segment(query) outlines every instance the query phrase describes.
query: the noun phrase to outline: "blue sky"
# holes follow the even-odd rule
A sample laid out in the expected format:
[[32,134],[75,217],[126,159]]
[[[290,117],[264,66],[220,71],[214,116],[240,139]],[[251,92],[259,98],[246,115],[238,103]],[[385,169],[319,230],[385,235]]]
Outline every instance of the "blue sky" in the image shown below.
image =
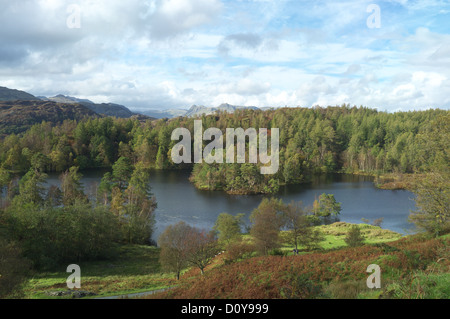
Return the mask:
[[[192,105],[218,106],[222,103],[262,107],[332,105],[363,105],[389,111],[450,108],[450,1],[419,1],[397,0],[384,1],[220,0],[26,0],[18,1],[0,0],[0,86],[25,90],[36,95],[52,96],[62,94],[91,99],[95,102],[113,102],[123,104],[133,109],[187,108]],[[370,28],[368,21],[375,12],[367,9],[374,4],[380,9],[380,27]],[[67,21],[79,21],[79,28],[70,28]]]

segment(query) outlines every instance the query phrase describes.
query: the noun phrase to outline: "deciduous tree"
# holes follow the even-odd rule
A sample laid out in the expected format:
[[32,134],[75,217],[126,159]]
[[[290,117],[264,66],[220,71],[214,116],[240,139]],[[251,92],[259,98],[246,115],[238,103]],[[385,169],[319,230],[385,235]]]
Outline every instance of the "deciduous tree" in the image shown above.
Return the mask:
[[288,243],[294,246],[297,253],[298,251],[299,245],[305,246],[309,249],[316,247],[324,238],[320,231],[312,227],[310,220],[307,215],[308,215],[308,210],[304,208],[301,202],[296,203],[292,202],[288,205],[286,205],[284,212],[285,227],[288,231],[287,237]]
[[280,236],[279,238],[280,229],[283,224],[283,218],[282,214],[284,207],[282,201],[274,198],[268,199],[264,198],[260,204],[252,213],[250,217],[250,220],[252,224],[250,234],[254,237],[256,249],[262,254],[267,254],[272,250],[278,248],[280,245]]

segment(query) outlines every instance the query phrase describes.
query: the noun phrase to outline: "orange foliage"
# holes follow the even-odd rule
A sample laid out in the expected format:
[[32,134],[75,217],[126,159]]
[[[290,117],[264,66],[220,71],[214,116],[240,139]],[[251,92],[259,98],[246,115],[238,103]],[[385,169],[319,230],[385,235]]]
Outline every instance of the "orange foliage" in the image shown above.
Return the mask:
[[387,244],[343,249],[329,252],[308,254],[296,256],[276,256],[256,257],[230,264],[223,264],[210,269],[203,277],[190,272],[189,276],[185,275],[182,284],[178,287],[156,297],[159,298],[218,299],[276,299],[281,298],[281,288],[289,286],[293,275],[304,276],[315,282],[330,282],[334,280],[364,280],[367,276],[366,269],[368,265],[375,263],[383,256],[389,256],[388,260],[383,263],[384,271],[389,270],[385,267],[401,270],[407,275],[412,266],[420,266],[436,261],[439,249],[448,246],[448,239],[432,239],[428,240],[414,236],[409,238],[404,238],[392,243]]

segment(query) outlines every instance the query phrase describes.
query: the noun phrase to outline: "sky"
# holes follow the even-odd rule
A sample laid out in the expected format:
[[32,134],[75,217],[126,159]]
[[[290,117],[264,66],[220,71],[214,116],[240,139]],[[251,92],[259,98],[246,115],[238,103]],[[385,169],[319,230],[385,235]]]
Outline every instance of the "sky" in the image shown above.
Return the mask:
[[53,96],[60,94],[89,99],[97,103],[112,102],[122,104],[133,110],[187,108],[194,104],[211,107],[226,103],[234,105],[265,107],[305,107],[349,104],[369,107],[391,112],[433,108],[450,109],[450,1],[438,0],[419,1],[399,0],[376,1],[268,0],[0,0],[0,86],[23,90],[38,96]]

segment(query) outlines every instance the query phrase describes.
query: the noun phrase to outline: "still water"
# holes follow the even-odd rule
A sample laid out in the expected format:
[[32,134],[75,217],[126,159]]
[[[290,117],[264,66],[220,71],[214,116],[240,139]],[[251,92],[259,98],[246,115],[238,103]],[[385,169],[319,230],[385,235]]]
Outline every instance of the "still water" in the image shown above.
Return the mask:
[[[333,174],[325,176],[318,177],[311,183],[282,187],[276,197],[282,198],[285,203],[293,201],[302,201],[305,205],[312,206],[314,199],[323,193],[334,194],[337,201],[341,203],[342,210],[340,216],[341,221],[353,223],[362,223],[362,218],[372,220],[384,217],[381,227],[404,234],[414,232],[414,225],[408,222],[408,216],[415,207],[412,192],[401,190],[382,190],[375,188],[370,177],[341,174]],[[211,229],[220,213],[226,212],[235,215],[239,213],[245,213],[245,223],[249,223],[248,219],[253,209],[257,207],[265,195],[229,195],[224,192],[202,191],[197,190],[188,180],[190,171],[151,171],[150,185],[158,203],[156,213],[156,229],[153,237],[155,240],[168,225],[181,221],[200,228]],[[84,171],[82,180],[86,193],[92,193],[100,181],[104,171]],[[57,175],[50,175],[47,183],[58,185],[59,181]]]

